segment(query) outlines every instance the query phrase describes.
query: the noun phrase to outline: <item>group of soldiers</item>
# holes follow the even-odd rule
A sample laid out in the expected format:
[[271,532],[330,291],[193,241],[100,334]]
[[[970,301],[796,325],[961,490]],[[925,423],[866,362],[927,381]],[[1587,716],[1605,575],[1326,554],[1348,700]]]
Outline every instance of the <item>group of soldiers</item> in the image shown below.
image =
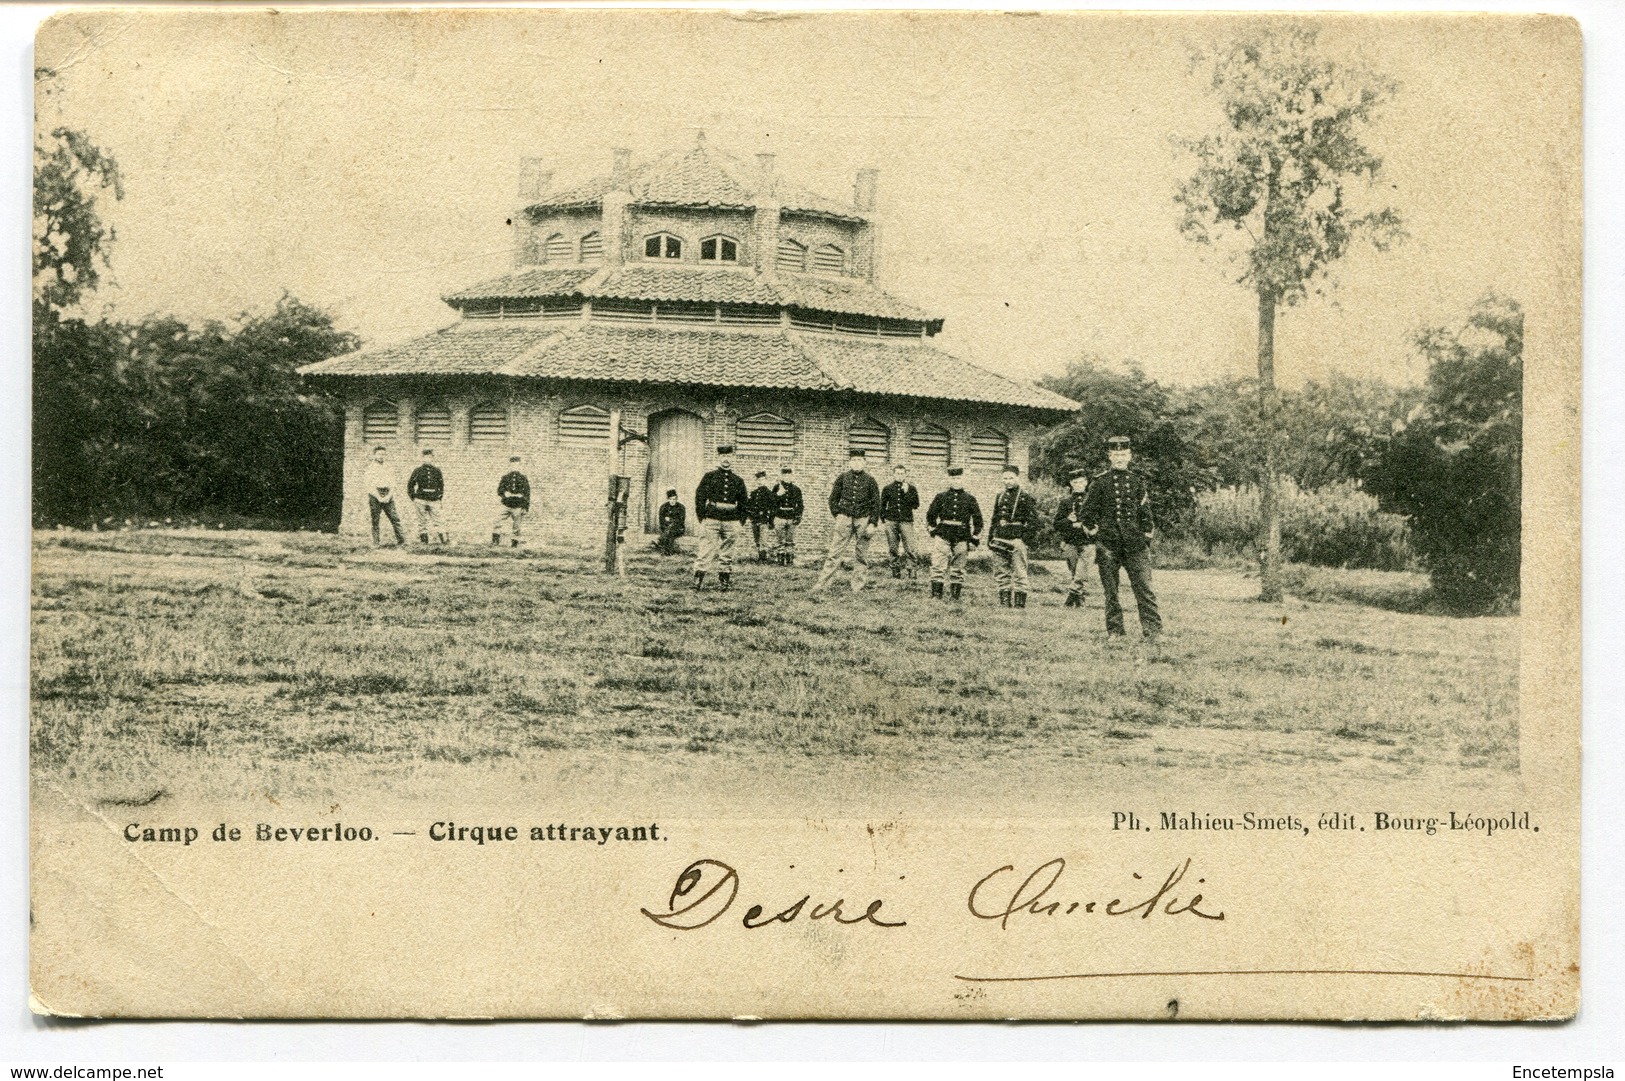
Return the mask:
[[[432,447],[422,450],[422,461],[408,477],[407,496],[415,513],[419,543],[449,544],[449,536],[441,523],[440,506],[445,494],[445,477],[435,462]],[[528,478],[521,470],[522,456],[515,454],[509,458],[510,469],[499,479],[496,491],[497,514],[492,527],[491,544],[500,546],[505,531],[512,547],[520,547],[524,521],[530,509],[531,493]],[[371,460],[366,467],[365,484],[367,488],[373,545],[381,545],[381,521],[389,521],[397,545],[405,545],[406,538],[395,502],[395,473],[387,458],[387,449],[381,445],[374,447]]]
[[[828,545],[813,593],[824,591],[850,562],[852,591],[865,589],[870,568],[869,545],[878,528],[886,539],[892,578],[914,577],[918,567],[928,563],[931,598],[949,601],[962,600],[968,556],[982,541],[984,526],[1001,606],[1025,610],[1029,593],[1028,552],[1041,524],[1036,498],[1022,487],[1019,466],[1004,466],[1002,488],[986,521],[977,498],[965,489],[962,467],[948,467],[945,488],[934,496],[923,517],[931,545],[928,557],[921,549],[914,526],[921,498],[904,465],[894,465],[892,481],[883,489],[868,472],[865,453],[852,450],[847,467],[832,483],[828,504],[831,521]],[[1155,640],[1163,628],[1151,580],[1150,547],[1154,529],[1148,488],[1140,476],[1129,469],[1133,446],[1128,436],[1114,436],[1105,441],[1109,468],[1093,477],[1085,467],[1071,470],[1068,493],[1058,506],[1052,525],[1062,540],[1069,576],[1065,607],[1084,607],[1090,548],[1101,585],[1108,635],[1123,636],[1126,627],[1118,593],[1125,572],[1136,602],[1142,635]],[[757,472],[754,492],[733,468],[733,446],[718,446],[718,464],[699,481],[694,500],[700,548],[693,569],[693,588],[700,591],[714,572],[720,590],[731,589],[735,547],[749,526],[759,561],[794,565],[796,533],[806,508],[790,467],[783,467],[778,483],[769,488],[765,471]],[[673,553],[688,516],[672,489],[660,511],[661,538],[656,546]]]

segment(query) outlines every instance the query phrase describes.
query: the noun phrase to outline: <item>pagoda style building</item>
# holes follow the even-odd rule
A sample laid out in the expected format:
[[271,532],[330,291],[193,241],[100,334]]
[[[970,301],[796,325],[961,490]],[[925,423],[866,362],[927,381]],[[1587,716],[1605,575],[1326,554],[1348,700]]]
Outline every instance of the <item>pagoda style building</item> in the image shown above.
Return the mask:
[[906,461],[925,499],[942,487],[947,465],[964,465],[967,483],[989,509],[1000,469],[1011,460],[1026,469],[1030,438],[1078,407],[1068,398],[1003,377],[948,354],[932,343],[944,320],[877,289],[876,170],[859,170],[850,204],[834,201],[781,182],[769,153],[747,165],[704,146],[634,165],[629,152],[616,150],[609,175],[557,189],[535,159],[523,163],[513,272],[445,296],[461,318],[437,332],[401,344],[339,356],[301,369],[337,391],[346,405],[344,531],[369,529],[363,474],[370,447],[383,444],[404,480],[425,447],[434,447],[448,484],[442,511],[450,528],[466,540],[486,537],[496,510],[495,488],[511,453],[522,453],[534,495],[527,531],[601,545],[614,414],[624,432],[647,436],[624,443],[616,470],[632,479],[631,528],[650,529],[666,488],[676,488],[692,514],[695,487],[719,443],[733,443],[740,474],[793,465],[808,498],[807,550],[819,546],[829,485],[853,449],[863,449],[882,484],[896,461]]

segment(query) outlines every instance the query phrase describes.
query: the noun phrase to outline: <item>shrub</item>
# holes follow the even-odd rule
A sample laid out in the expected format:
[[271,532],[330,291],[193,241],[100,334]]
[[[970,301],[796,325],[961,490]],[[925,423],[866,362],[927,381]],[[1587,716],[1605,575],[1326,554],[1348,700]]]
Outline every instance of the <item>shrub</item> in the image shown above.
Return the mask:
[[[1288,561],[1324,566],[1395,570],[1407,569],[1413,560],[1405,517],[1380,511],[1378,500],[1351,482],[1342,482],[1311,491],[1301,490],[1289,478],[1283,478],[1282,503],[1282,552]],[[1248,551],[1255,543],[1260,524],[1258,489],[1249,486],[1224,488],[1200,494],[1187,531],[1211,554]]]

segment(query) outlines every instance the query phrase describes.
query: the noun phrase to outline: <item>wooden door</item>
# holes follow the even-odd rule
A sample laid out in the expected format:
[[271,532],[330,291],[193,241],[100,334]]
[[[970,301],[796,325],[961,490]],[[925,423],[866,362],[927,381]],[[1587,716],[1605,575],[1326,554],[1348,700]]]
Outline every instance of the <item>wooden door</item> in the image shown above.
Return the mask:
[[658,529],[658,507],[664,500],[667,489],[677,488],[680,500],[687,509],[690,529],[695,525],[694,493],[699,481],[706,469],[703,420],[698,416],[685,411],[671,410],[651,417],[648,424],[649,464],[646,486],[646,531],[652,532]]

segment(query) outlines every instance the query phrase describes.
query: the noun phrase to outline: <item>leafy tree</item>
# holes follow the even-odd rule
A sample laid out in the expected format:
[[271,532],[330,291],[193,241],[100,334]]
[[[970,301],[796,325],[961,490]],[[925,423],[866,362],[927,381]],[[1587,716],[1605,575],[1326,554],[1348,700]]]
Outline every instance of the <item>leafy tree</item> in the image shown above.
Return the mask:
[[1133,438],[1136,466],[1146,474],[1159,526],[1173,526],[1193,507],[1196,491],[1213,486],[1216,476],[1200,462],[1190,441],[1191,415],[1171,391],[1149,378],[1136,364],[1116,369],[1096,356],[1071,364],[1064,375],[1046,377],[1040,382],[1047,388],[1082,403],[1079,413],[1037,440],[1031,450],[1033,476],[1065,485],[1070,471],[1079,466],[1097,470],[1105,467],[1104,439],[1110,435],[1125,434]]
[[1430,327],[1417,334],[1416,346],[1430,362],[1425,400],[1394,433],[1366,485],[1394,509],[1410,516],[1416,548],[1430,569],[1434,594],[1447,606],[1467,613],[1511,608],[1518,599],[1521,562],[1521,492],[1523,312],[1516,301],[1492,293],[1480,299],[1460,328]]
[[1196,159],[1196,170],[1179,188],[1174,201],[1183,211],[1179,228],[1186,237],[1203,245],[1223,237],[1238,244],[1239,282],[1252,288],[1257,298],[1258,417],[1261,434],[1261,600],[1280,599],[1279,403],[1275,383],[1274,327],[1278,309],[1301,302],[1311,285],[1321,292],[1328,269],[1361,236],[1382,251],[1401,235],[1398,213],[1388,208],[1358,214],[1345,200],[1351,183],[1373,183],[1382,162],[1359,141],[1362,130],[1393,91],[1392,83],[1364,69],[1336,64],[1316,54],[1313,29],[1268,30],[1231,43],[1211,57],[1195,55],[1195,63],[1211,65],[1211,89],[1222,107],[1224,124],[1214,135],[1180,142]]
[[[101,191],[111,190],[117,200],[124,196],[116,160],[79,131],[61,126],[47,131],[37,129],[34,144],[33,275],[37,323],[49,313],[57,314],[78,304],[86,291],[95,290],[102,268],[109,266],[108,249],[115,236],[102,219],[96,202]],[[36,88],[42,99],[52,93],[54,71],[36,69]]]

